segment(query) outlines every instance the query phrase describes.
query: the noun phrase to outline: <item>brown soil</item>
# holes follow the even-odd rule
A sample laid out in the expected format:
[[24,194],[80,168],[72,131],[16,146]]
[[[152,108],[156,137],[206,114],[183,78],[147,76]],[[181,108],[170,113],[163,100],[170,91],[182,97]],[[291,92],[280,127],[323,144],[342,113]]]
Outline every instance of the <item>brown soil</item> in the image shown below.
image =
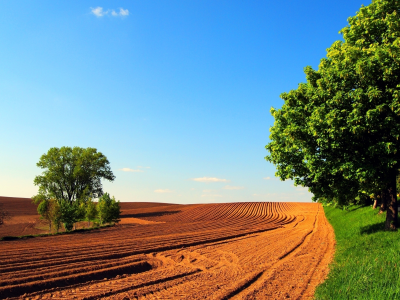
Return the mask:
[[0,226],[0,238],[6,236],[18,236],[34,234],[46,233],[48,227],[44,221],[39,218],[36,207],[32,202],[31,198],[25,198],[3,197],[0,196],[0,201],[3,205],[4,210],[5,210],[9,213],[10,217],[9,219],[5,220],[4,225]]
[[326,219],[322,207],[318,204],[290,203],[231,203],[225,204],[182,205],[153,205],[122,204],[123,217],[120,225],[114,227],[68,235],[43,237],[31,239],[0,242],[0,298],[23,299],[311,299],[315,288],[326,276],[334,250],[334,232]]

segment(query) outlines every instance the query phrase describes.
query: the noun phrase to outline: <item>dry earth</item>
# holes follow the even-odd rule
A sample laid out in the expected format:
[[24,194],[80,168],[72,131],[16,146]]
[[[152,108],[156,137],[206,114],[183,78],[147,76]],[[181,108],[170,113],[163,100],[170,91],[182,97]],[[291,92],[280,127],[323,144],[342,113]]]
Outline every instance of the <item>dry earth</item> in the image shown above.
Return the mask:
[[[334,250],[334,232],[326,219],[322,207],[318,204],[292,203],[246,203],[183,205],[171,205],[156,203],[122,203],[123,216],[120,226],[68,235],[43,237],[21,240],[0,242],[0,298],[21,299],[311,299],[315,288],[326,276]],[[18,209],[11,213],[14,219],[30,224],[33,214],[28,213],[29,199],[25,199],[25,203],[20,209],[26,213],[18,215]],[[24,199],[0,198],[0,202],[18,201],[22,206]],[[33,205],[29,211],[36,211]]]

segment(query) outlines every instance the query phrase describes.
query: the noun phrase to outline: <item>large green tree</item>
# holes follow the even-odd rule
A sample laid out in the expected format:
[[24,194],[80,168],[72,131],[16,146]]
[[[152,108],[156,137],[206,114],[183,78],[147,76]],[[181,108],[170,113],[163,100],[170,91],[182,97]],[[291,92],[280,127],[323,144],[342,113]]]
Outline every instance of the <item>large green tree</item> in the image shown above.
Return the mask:
[[305,68],[307,82],[300,84],[298,88],[280,96],[285,101],[281,109],[270,110],[276,121],[271,129],[270,142],[266,147],[270,154],[265,158],[277,166],[277,175],[282,179],[294,179],[296,184],[308,187],[314,195],[314,200],[336,201],[342,204],[347,204],[368,195],[381,193],[387,205],[386,229],[394,229],[398,227],[397,199],[396,194],[396,178],[400,164],[400,71],[400,1],[373,0],[371,4],[360,9],[355,16],[348,19],[349,25],[340,31],[344,40],[335,42],[327,51],[327,57],[321,60],[318,70],[314,70],[310,67]]
[[54,198],[71,202],[77,199],[81,199],[85,197],[89,194],[96,198],[102,196],[103,192],[101,180],[104,179],[111,181],[115,179],[110,167],[109,162],[105,156],[94,148],[66,147],[57,148],[55,147],[50,149],[47,153],[42,155],[37,165],[44,170],[42,174],[35,177],[34,184],[39,186],[39,194],[45,195],[49,198]]

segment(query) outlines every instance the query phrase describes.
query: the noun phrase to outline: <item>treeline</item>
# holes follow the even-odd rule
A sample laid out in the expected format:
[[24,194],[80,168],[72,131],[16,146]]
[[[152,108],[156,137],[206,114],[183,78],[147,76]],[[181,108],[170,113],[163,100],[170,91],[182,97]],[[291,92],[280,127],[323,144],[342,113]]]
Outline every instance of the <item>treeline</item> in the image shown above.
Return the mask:
[[88,221],[88,227],[93,226],[102,225],[106,223],[116,223],[120,221],[120,202],[113,197],[111,199],[110,194],[106,193],[99,198],[97,204],[91,197],[87,197],[73,201],[69,201],[62,199],[48,198],[41,194],[37,195],[32,198],[33,202],[37,205],[37,209],[42,218],[48,222],[50,234],[52,231],[52,227],[58,233],[63,224],[65,231],[71,231],[78,221]]
[[296,185],[307,187],[314,196],[312,200],[343,206],[356,203],[369,205],[373,199],[380,200],[387,211],[385,229],[397,229],[399,225],[396,185],[400,167],[400,0],[373,0],[370,5],[361,7],[354,17],[348,18],[348,25],[340,31],[344,40],[334,42],[327,50],[327,57],[321,60],[317,71],[310,67],[305,68],[306,82],[299,84],[297,89],[281,94],[284,103],[281,109],[270,108],[275,121],[271,128],[270,142],[266,148],[270,154],[265,158],[277,166],[277,176],[283,180],[292,179]]

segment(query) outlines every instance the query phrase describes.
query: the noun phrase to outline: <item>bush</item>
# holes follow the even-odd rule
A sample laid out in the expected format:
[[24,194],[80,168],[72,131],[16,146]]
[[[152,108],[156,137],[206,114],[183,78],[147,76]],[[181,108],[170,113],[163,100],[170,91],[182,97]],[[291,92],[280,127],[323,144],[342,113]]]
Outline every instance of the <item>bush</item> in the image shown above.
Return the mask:
[[98,211],[100,223],[101,224],[114,222],[112,223],[116,223],[119,222],[120,214],[120,202],[116,201],[114,197],[110,198],[110,194],[106,193],[101,197],[99,198],[98,207]]

